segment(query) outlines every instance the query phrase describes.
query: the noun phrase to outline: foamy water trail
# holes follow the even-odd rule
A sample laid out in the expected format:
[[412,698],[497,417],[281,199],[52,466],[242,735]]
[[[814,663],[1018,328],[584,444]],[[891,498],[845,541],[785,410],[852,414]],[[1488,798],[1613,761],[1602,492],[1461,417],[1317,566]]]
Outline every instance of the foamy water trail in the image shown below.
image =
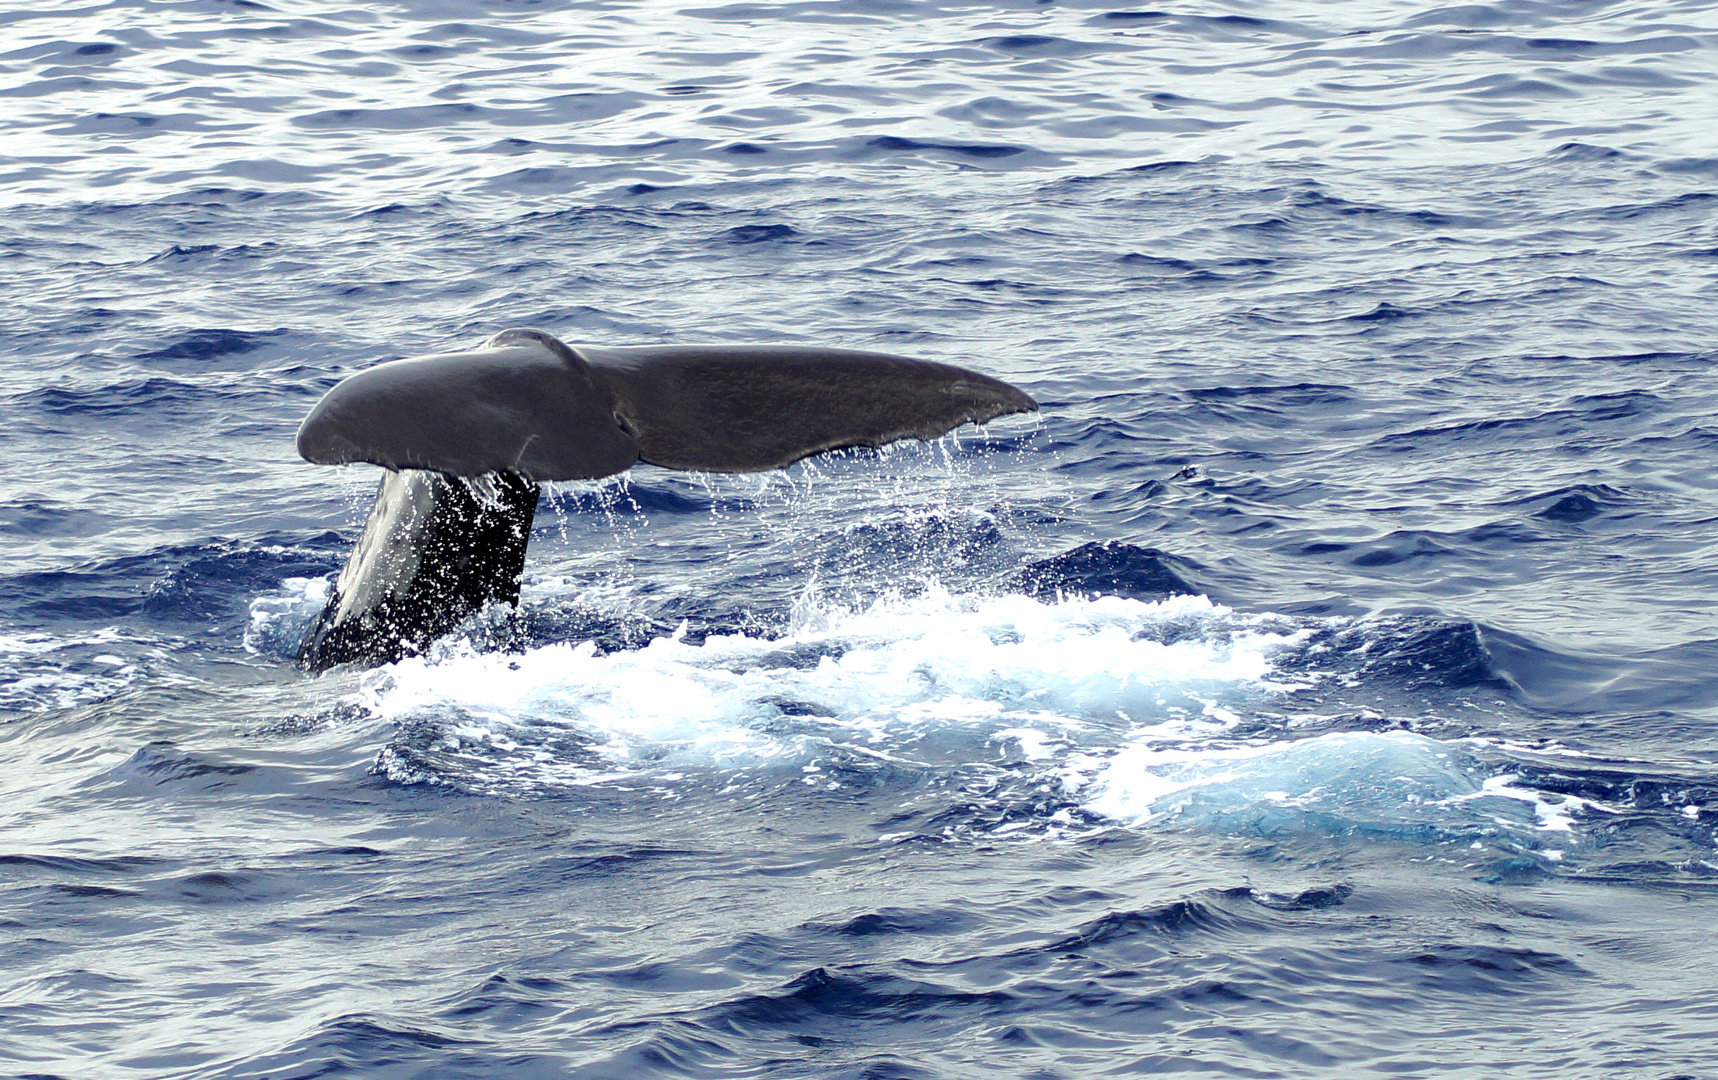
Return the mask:
[[365,712],[408,728],[434,763],[384,750],[378,768],[396,780],[437,782],[489,791],[535,791],[616,782],[718,789],[740,776],[778,771],[789,783],[815,777],[834,758],[943,773],[1004,764],[1063,793],[1061,810],[1034,833],[1057,833],[1076,806],[1094,827],[1201,828],[1225,833],[1354,832],[1389,838],[1492,843],[1496,837],[1518,850],[1554,849],[1586,804],[1520,786],[1462,746],[1408,731],[1259,732],[1259,716],[1280,717],[1321,675],[1279,671],[1278,660],[1296,655],[1321,621],[1236,613],[1202,596],[1150,602],[1111,597],[1040,600],[1018,595],[962,596],[936,589],[851,609],[806,597],[781,636],[717,635],[695,643],[682,630],[637,649],[606,652],[590,641],[555,643],[512,654],[455,647],[365,674],[356,697]]
[[[1297,635],[1258,627],[1202,597],[1179,597],[1152,604],[1112,597],[1047,603],[1021,596],[959,597],[936,589],[917,597],[884,599],[856,612],[803,604],[783,637],[715,636],[693,645],[678,635],[657,639],[640,650],[603,654],[591,642],[548,645],[517,655],[484,653],[409,659],[367,677],[362,694],[367,707],[390,720],[449,708],[499,731],[524,723],[563,725],[596,741],[617,764],[667,754],[678,764],[770,760],[805,750],[802,730],[780,734],[783,717],[885,747],[939,726],[991,737],[1002,731],[1111,729],[1148,716],[1159,722],[1209,720],[1225,695],[1269,692],[1270,653],[1293,643]],[[1201,627],[1206,635],[1161,640],[1170,627]]]

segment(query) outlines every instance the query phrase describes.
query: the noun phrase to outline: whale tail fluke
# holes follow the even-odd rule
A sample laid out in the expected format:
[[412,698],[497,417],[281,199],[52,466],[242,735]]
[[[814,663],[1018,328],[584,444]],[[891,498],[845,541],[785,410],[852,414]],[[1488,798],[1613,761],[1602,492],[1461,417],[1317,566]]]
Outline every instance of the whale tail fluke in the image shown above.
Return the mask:
[[626,470],[638,460],[677,469],[744,473],[777,469],[816,453],[852,446],[879,446],[904,438],[933,439],[961,425],[1037,409],[1033,399],[1008,383],[950,365],[861,351],[787,346],[716,346],[570,347],[542,331],[512,330],[496,335],[478,350],[384,363],[342,381],[317,404],[300,429],[297,448],[308,461],[329,464],[363,461],[394,468],[428,469],[465,477],[506,470],[534,480],[592,479]]
[[478,350],[427,356],[384,363],[352,375],[331,389],[314,407],[298,429],[297,448],[304,459],[321,464],[366,462],[394,469],[422,469],[468,478],[506,470],[533,480],[593,479],[623,471],[637,462],[638,444],[615,423],[613,395],[576,354],[547,334],[512,331],[494,337]]
[[668,468],[720,472],[748,472],[778,469],[817,453],[853,446],[877,447],[903,439],[932,440],[965,423],[982,424],[1006,414],[1036,410],[1036,401],[1005,382],[950,365],[859,351],[797,347],[666,346],[625,348],[581,347],[598,377],[614,391],[617,414],[638,443],[642,461]]
[[302,423],[296,444],[304,459],[325,464],[368,462],[388,468],[360,540],[299,652],[299,664],[316,671],[347,663],[381,664],[421,650],[489,603],[516,604],[540,480],[595,479],[624,471],[640,460],[677,470],[764,472],[826,450],[938,437],[958,426],[1038,408],[1029,396],[1004,382],[957,367],[875,353],[785,346],[570,347],[544,332],[520,329],[498,333],[477,350],[389,362],[353,375],[331,389]]

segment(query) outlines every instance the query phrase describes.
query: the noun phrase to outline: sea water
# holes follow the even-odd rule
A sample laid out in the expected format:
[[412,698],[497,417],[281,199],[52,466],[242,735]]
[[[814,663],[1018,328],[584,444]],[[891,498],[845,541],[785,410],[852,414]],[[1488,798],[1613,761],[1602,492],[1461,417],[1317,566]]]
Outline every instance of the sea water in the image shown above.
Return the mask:
[[[1710,948],[1717,880],[1718,312],[1718,12],[1710,3],[891,2],[101,1],[0,11],[0,402],[0,1068],[23,1077],[1079,1077],[1129,1075],[1651,1078],[1718,1076]],[[379,471],[297,461],[294,426],[327,387],[376,361],[466,346],[521,324],[598,344],[782,342],[868,348],[971,366],[1026,388],[1043,410],[925,444],[829,455],[762,477],[634,471],[545,491],[512,636],[481,626],[392,666],[307,677],[291,661],[361,523]]]

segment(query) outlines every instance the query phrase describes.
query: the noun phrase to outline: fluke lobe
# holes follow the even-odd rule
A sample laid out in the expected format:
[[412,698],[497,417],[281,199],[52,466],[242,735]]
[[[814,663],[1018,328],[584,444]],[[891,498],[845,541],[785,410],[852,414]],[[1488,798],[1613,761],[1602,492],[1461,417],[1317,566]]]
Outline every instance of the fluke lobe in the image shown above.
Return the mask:
[[300,645],[298,663],[314,672],[345,663],[384,663],[421,650],[489,602],[516,603],[540,481],[599,478],[624,471],[639,461],[674,469],[726,472],[767,471],[824,451],[938,437],[958,426],[1038,408],[1032,398],[1007,383],[959,367],[871,352],[789,346],[570,346],[541,330],[511,329],[493,336],[477,350],[388,362],[354,375],[332,388],[303,421],[296,442],[301,457],[319,464],[367,462],[388,468],[363,531],[322,612]]

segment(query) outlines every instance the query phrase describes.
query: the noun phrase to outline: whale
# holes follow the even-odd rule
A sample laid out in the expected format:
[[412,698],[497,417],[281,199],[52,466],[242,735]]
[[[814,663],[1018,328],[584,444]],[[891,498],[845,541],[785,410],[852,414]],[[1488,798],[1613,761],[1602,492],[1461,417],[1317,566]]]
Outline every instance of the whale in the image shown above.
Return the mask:
[[499,332],[474,349],[391,361],[357,372],[335,385],[311,409],[296,433],[299,456],[315,464],[371,463],[385,469],[365,525],[298,650],[297,663],[313,673],[351,664],[379,665],[420,653],[490,605],[516,606],[542,482],[601,479],[643,463],[676,470],[735,473],[777,470],[815,454],[855,447],[880,447],[903,439],[933,440],[959,427],[1038,409],[1036,400],[1010,383],[962,367],[878,352],[792,345],[571,345],[540,329],[516,328]]

